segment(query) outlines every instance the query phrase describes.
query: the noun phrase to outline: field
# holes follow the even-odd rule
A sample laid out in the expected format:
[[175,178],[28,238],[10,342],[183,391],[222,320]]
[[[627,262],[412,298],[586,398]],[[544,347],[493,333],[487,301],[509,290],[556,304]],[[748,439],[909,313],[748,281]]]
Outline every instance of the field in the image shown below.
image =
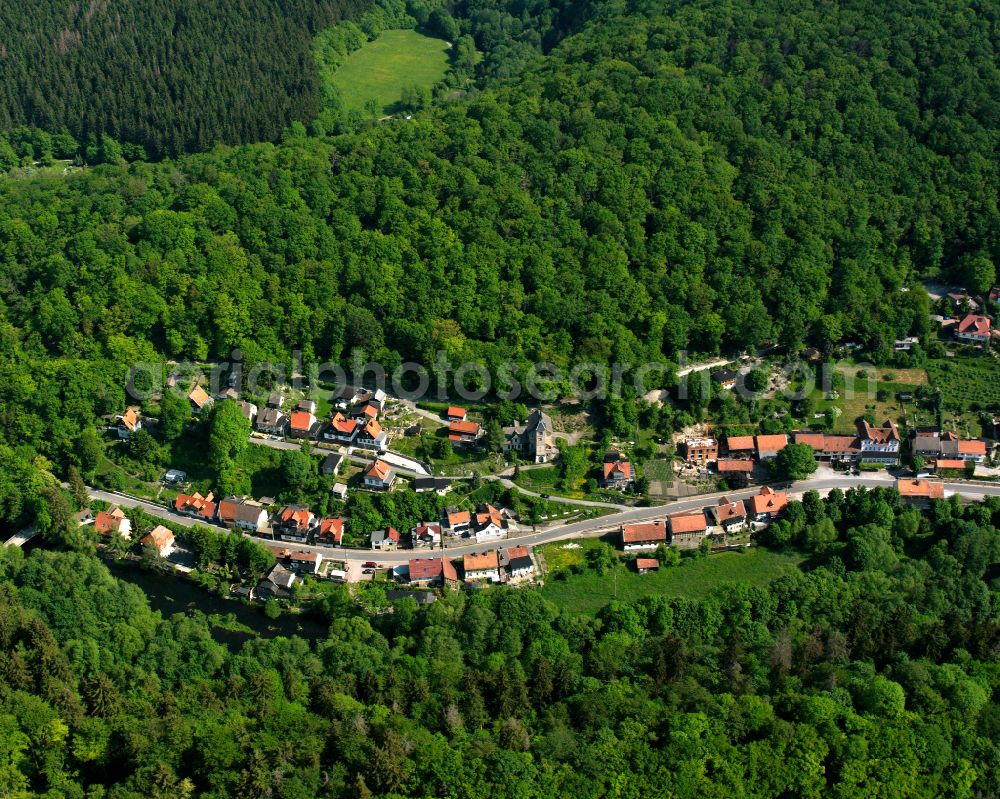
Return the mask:
[[795,553],[782,553],[760,548],[753,548],[744,552],[724,552],[697,559],[684,559],[679,566],[661,569],[655,573],[640,575],[623,565],[617,567],[616,573],[609,572],[602,575],[588,568],[582,575],[569,575],[566,580],[554,579],[553,571],[584,561],[587,549],[596,545],[597,539],[569,542],[580,546],[566,550],[564,542],[540,548],[550,570],[542,590],[543,596],[564,610],[591,615],[614,599],[633,601],[653,594],[674,597],[701,598],[717,587],[726,583],[742,582],[755,585],[762,585],[796,569],[803,558]]
[[333,73],[331,80],[341,93],[345,108],[361,110],[369,99],[374,99],[385,114],[393,113],[400,99],[403,88],[416,85],[429,91],[436,82],[442,79],[448,67],[450,45],[442,40],[425,36],[412,30],[386,30],[376,39],[350,55],[341,67]]

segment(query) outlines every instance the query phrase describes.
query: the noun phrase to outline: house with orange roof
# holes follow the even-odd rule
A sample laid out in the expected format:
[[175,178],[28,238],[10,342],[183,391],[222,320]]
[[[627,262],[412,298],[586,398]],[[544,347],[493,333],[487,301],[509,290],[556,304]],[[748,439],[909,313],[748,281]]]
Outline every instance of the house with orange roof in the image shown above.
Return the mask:
[[637,557],[634,563],[636,570],[639,574],[645,574],[659,569],[659,561],[655,558],[649,558]]
[[502,564],[507,574],[510,579],[519,579],[532,576],[534,573],[534,564],[531,558],[528,546],[515,546],[507,549],[502,558]]
[[681,549],[687,549],[696,548],[707,535],[707,520],[703,511],[694,511],[674,515],[668,518],[671,535],[670,542],[672,546],[676,546]]
[[922,508],[926,508],[930,506],[932,500],[944,499],[944,484],[940,482],[934,482],[922,479],[907,479],[897,479],[896,488],[900,496],[901,501],[907,504]]
[[195,382],[188,396],[193,412],[197,414],[201,413],[212,405],[214,401],[210,395],[199,385]]
[[748,517],[745,504],[742,500],[732,501],[724,497],[719,499],[718,503],[713,509],[716,522],[726,533],[742,530],[747,526]]
[[611,461],[604,461],[603,468],[602,478],[600,483],[601,487],[608,489],[624,490],[633,485],[635,481],[633,467],[630,461],[623,459],[618,459]]
[[117,418],[117,434],[120,439],[126,439],[134,432],[142,428],[142,421],[139,413],[139,409],[134,407],[129,407],[122,415]]
[[146,535],[139,541],[142,545],[156,551],[160,557],[167,557],[175,550],[175,537],[172,531],[162,525],[157,525]]
[[467,421],[468,413],[466,409],[458,406],[448,406],[444,415],[449,422],[456,421]]
[[735,460],[729,459],[721,459],[716,462],[716,469],[719,475],[725,478],[730,488],[743,487],[749,484],[752,475],[754,470],[754,461],[747,459],[739,459]]
[[479,508],[475,516],[474,532],[477,543],[502,539],[507,535],[508,523],[502,512],[493,506],[488,504]]
[[333,417],[327,427],[322,434],[324,439],[337,441],[342,443],[349,444],[353,443],[355,438],[361,429],[361,422],[356,419],[349,419],[342,413],[338,411]]
[[396,473],[394,468],[387,462],[377,457],[363,472],[363,481],[364,487],[370,490],[391,490],[396,480]]
[[317,423],[317,419],[312,411],[301,409],[295,409],[291,414],[289,424],[289,436],[297,438],[309,438],[312,432]]
[[483,433],[481,426],[477,423],[469,420],[457,420],[449,422],[448,435],[449,440],[454,444],[470,445],[476,443]]
[[381,452],[386,449],[387,435],[378,420],[374,418],[369,418],[363,424],[356,437],[356,444],[361,447]]
[[986,316],[970,313],[960,320],[955,328],[955,337],[961,340],[976,343],[983,344],[989,341],[991,334],[991,320]]
[[758,494],[749,499],[749,513],[752,520],[757,521],[769,521],[775,519],[787,506],[789,501],[786,493],[776,491],[769,486],[763,486]]
[[647,523],[625,524],[621,525],[620,534],[624,551],[649,550],[655,549],[661,544],[667,544],[667,530],[666,523],[662,521],[656,521]]
[[938,458],[935,463],[935,470],[939,473],[943,471],[964,471],[968,463],[972,463],[975,469],[975,461],[967,461],[960,459],[948,459]]
[[108,535],[115,532],[124,537],[128,538],[131,533],[131,522],[119,506],[114,506],[108,510],[99,512],[94,520],[94,528],[97,533],[101,535]]
[[453,562],[447,558],[430,558],[410,559],[407,564],[408,570],[408,579],[411,585],[434,586],[442,585],[453,588],[458,586],[458,575]]
[[453,536],[461,534],[470,529],[472,522],[472,515],[470,511],[454,510],[450,510],[445,513],[443,526],[446,533]]
[[288,541],[306,542],[315,524],[315,516],[307,507],[300,505],[285,505],[276,515],[272,523],[275,538]]
[[463,578],[466,582],[481,580],[487,580],[494,582],[500,582],[499,563],[498,553],[495,549],[485,552],[468,554],[463,557]]
[[739,458],[747,458],[752,457],[755,451],[754,436],[728,436],[726,439],[726,450],[730,457],[734,459]]
[[321,520],[316,530],[316,543],[321,544],[328,545],[341,546],[345,527],[345,519],[338,517],[329,517]]
[[853,462],[860,453],[861,447],[857,437],[846,435],[838,435],[809,432],[795,432],[794,437],[795,443],[808,445],[813,449],[815,457],[819,461],[846,463]]
[[755,437],[755,441],[758,459],[762,461],[770,460],[777,456],[777,453],[786,447],[788,443],[788,436],[785,434],[770,434],[768,435],[759,435]]
[[215,518],[217,506],[214,500],[214,495],[210,491],[206,497],[197,492],[190,495],[179,493],[174,501],[174,510],[178,513],[189,516],[200,518],[206,521],[211,521]]

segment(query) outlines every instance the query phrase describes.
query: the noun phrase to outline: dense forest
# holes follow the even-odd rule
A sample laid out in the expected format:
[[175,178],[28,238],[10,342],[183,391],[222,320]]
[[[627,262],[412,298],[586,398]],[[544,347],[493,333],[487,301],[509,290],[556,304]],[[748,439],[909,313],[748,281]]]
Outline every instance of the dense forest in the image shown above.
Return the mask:
[[152,612],[140,590],[112,578],[98,559],[74,552],[0,550],[0,781],[7,797],[277,797],[292,798],[397,796],[626,797],[975,797],[1000,792],[1000,725],[996,565],[1000,560],[999,501],[963,507],[956,501],[939,501],[928,516],[901,506],[895,491],[880,489],[794,503],[784,533],[813,553],[808,568],[763,587],[725,586],[703,601],[651,597],[633,604],[611,603],[592,618],[560,612],[529,588],[450,592],[424,611],[408,598],[377,614],[334,591],[316,610],[330,619],[329,635],[319,640],[253,639],[234,652],[214,641],[205,616]]
[[82,3],[66,0],[0,4],[0,129],[29,124],[54,133],[67,130],[83,144],[107,134],[151,156],[205,149],[218,141],[233,143],[274,139],[290,121],[314,118],[320,106],[319,82],[310,54],[310,38],[320,29],[365,10],[367,0],[243,0],[239,2],[207,3],[191,0],[92,0]]

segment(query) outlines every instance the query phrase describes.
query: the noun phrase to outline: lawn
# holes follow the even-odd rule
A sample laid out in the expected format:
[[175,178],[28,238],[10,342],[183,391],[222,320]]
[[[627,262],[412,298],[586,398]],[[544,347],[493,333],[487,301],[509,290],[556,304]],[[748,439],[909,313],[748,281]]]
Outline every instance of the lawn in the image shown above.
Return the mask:
[[[855,419],[869,412],[873,413],[877,424],[881,424],[887,419],[899,422],[905,414],[912,412],[914,407],[912,403],[901,403],[895,396],[900,393],[913,393],[917,387],[927,383],[927,377],[923,369],[892,368],[868,369],[870,377],[857,377],[860,366],[839,368],[846,381],[846,387],[838,390],[840,396],[835,400],[825,400],[818,387],[812,396],[816,399],[816,411],[821,412],[832,406],[838,406],[842,412],[835,422],[833,432],[851,434],[856,430]],[[880,394],[885,399],[878,399]]]
[[443,40],[425,36],[413,30],[386,30],[379,37],[348,56],[345,62],[331,75],[331,82],[341,93],[346,110],[362,110],[368,100],[374,99],[385,114],[393,113],[396,105],[400,100],[403,88],[416,85],[429,91],[434,84],[443,78],[448,68],[450,45]]
[[580,575],[569,574],[566,580],[554,578],[554,571],[584,560],[587,549],[596,545],[596,539],[567,542],[580,545],[579,549],[565,549],[565,543],[554,544],[541,548],[549,569],[542,592],[543,596],[564,610],[591,615],[613,600],[634,601],[651,594],[672,597],[702,598],[720,585],[739,582],[761,586],[797,569],[803,558],[799,554],[777,552],[761,548],[752,548],[743,552],[724,552],[697,559],[684,558],[679,566],[659,569],[656,573],[640,575],[622,564],[615,571],[600,575],[589,567]]

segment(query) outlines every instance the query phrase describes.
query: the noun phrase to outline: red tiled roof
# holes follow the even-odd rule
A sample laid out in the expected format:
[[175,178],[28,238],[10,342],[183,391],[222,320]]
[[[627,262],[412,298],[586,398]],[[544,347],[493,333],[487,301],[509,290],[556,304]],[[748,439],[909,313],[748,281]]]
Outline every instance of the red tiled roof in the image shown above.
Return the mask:
[[442,574],[443,566],[443,558],[431,558],[429,559],[412,559],[408,561],[409,571],[409,576],[411,580],[419,580],[432,579]]
[[339,433],[348,435],[352,433],[359,424],[358,420],[354,419],[347,419],[343,414],[338,412],[331,421],[331,426]]
[[464,420],[467,415],[466,409],[458,406],[448,406],[446,413],[447,418],[456,418]]
[[758,452],[762,451],[773,452],[779,451],[788,445],[788,437],[784,434],[774,434],[772,435],[760,435],[756,437],[756,445]]
[[392,467],[386,462],[380,459],[376,459],[364,472],[365,476],[372,477],[384,482],[388,480]]
[[984,441],[978,440],[965,440],[957,442],[958,454],[982,456],[986,456],[986,445]]
[[718,516],[720,522],[735,519],[741,519],[746,517],[745,503],[741,500],[734,502],[728,502],[726,498],[721,498],[719,502],[717,510]]
[[372,418],[368,420],[365,426],[365,432],[368,437],[375,440],[382,432],[382,427],[376,419]]
[[201,386],[195,384],[187,397],[199,408],[201,408],[210,400],[209,396]]
[[750,498],[750,503],[751,511],[755,516],[764,513],[776,513],[785,508],[788,504],[788,495],[782,492],[777,492],[768,486],[764,486],[761,490],[759,494]]
[[636,558],[635,565],[637,569],[659,569],[659,561],[655,558]]
[[900,479],[896,481],[896,488],[901,497],[940,499],[944,497],[944,483],[932,482],[926,480],[908,479]]
[[727,438],[727,447],[729,451],[748,450],[754,450],[754,436],[731,436]]
[[483,553],[476,553],[468,554],[463,557],[463,568],[465,572],[493,569],[497,569],[499,566],[498,554],[494,549]]
[[825,437],[823,433],[817,433],[801,432],[794,434],[795,444],[806,444],[816,451],[821,451],[825,449]]
[[670,517],[671,533],[676,534],[699,532],[704,532],[707,528],[707,522],[703,512],[678,514]]
[[510,559],[530,557],[528,546],[516,546],[508,548],[506,552],[508,559]]
[[449,425],[449,432],[454,434],[465,435],[477,435],[480,429],[480,424],[470,421],[451,421]]
[[159,550],[163,549],[175,540],[174,534],[167,528],[162,525],[156,525],[147,535],[142,538],[140,543],[144,545],[153,545]]
[[114,530],[119,530],[122,517],[114,514],[113,512],[101,511],[96,515],[94,526],[95,531],[100,534],[106,534]]
[[302,551],[291,552],[289,558],[294,561],[315,563],[319,558],[319,553]]
[[318,536],[322,538],[332,538],[335,542],[340,543],[343,537],[345,522],[343,518],[336,517],[324,518],[320,523],[318,530]]
[[650,522],[652,523],[628,524],[622,526],[622,539],[624,544],[656,541],[666,541],[666,529],[665,522]]
[[453,527],[457,526],[466,525],[471,522],[471,513],[468,511],[455,511],[447,514],[447,522],[449,527]]
[[717,463],[717,470],[720,472],[744,472],[749,473],[753,471],[753,462],[748,460],[719,460]]
[[290,422],[291,429],[303,431],[307,431],[311,428],[315,421],[313,414],[307,411],[301,411],[297,410],[292,412]]
[[125,412],[122,416],[121,421],[128,431],[132,431],[136,429],[136,426],[139,421],[139,416],[135,408],[126,408]]
[[966,461],[959,459],[938,459],[936,462],[936,469],[964,469]]
[[969,314],[960,321],[958,325],[958,332],[962,333],[982,335],[989,335],[991,326],[991,322],[989,318],[984,316],[973,314]]
[[309,510],[305,508],[294,508],[290,506],[286,506],[281,512],[279,517],[282,524],[294,524],[297,528],[302,529],[308,528],[311,514]]
[[628,480],[632,479],[632,464],[628,461],[616,461],[603,464],[603,473],[604,479],[608,479],[617,469],[622,472],[624,479]]

